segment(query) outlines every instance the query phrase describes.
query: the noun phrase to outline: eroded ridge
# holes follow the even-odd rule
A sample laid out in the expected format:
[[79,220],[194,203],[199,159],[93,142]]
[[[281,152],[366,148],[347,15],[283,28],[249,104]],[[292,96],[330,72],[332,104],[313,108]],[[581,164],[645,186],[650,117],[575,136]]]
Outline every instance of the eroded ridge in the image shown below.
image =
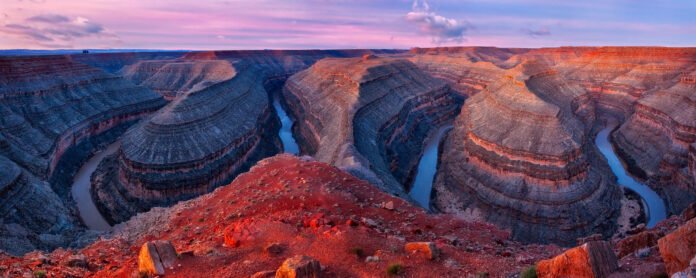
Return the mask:
[[590,140],[591,122],[588,126],[577,114],[586,114],[574,110],[586,99],[584,90],[559,78],[557,72],[547,69],[545,65],[534,62],[522,64],[506,72],[506,76],[490,84],[487,89],[468,100],[455,123],[454,130],[445,143],[441,169],[435,186],[437,207],[444,211],[460,213],[474,212],[489,221],[511,229],[516,240],[570,244],[578,237],[596,232],[609,236],[613,233],[615,219],[618,215],[621,192],[611,179],[605,165],[599,163],[600,159]]
[[0,57],[0,154],[3,158],[3,177],[14,177],[8,182],[4,181],[0,197],[3,232],[1,248],[10,252],[22,253],[34,249],[50,249],[71,244],[81,236],[83,227],[71,210],[72,206],[69,194],[72,177],[94,150],[114,140],[130,126],[153,111],[163,106],[165,102],[160,96],[143,87],[136,86],[123,78],[75,61],[68,56],[42,56],[38,57]]
[[431,133],[435,132],[438,126],[451,121],[459,109],[462,98],[451,92],[445,83],[422,72],[413,63],[402,59],[384,58],[368,55],[361,58],[343,59],[323,59],[310,68],[291,77],[286,84],[283,93],[289,107],[289,113],[298,119],[295,132],[303,152],[311,154],[321,161],[333,164],[375,184],[384,190],[405,197],[404,185],[409,186],[413,178],[424,140]]

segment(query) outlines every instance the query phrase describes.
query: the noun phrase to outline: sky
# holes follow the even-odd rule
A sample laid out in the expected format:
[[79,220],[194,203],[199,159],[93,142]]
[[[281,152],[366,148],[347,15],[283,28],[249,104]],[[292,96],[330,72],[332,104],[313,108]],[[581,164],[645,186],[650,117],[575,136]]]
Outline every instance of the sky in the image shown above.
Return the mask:
[[228,49],[327,49],[350,48],[400,48],[446,46],[548,47],[561,46],[643,45],[676,46],[696,46],[696,1],[690,0],[530,0],[526,1],[498,0],[235,0],[0,0],[0,49],[83,49],[87,48],[126,49],[178,49],[201,50]]

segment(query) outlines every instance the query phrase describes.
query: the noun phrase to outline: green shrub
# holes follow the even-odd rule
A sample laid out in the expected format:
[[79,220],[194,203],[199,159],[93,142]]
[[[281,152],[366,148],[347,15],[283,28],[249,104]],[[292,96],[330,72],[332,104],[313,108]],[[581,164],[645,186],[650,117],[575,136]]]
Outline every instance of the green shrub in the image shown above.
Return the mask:
[[537,278],[536,266],[532,266],[523,270],[520,275],[520,278]]
[[394,264],[390,264],[387,268],[387,274],[390,275],[396,275],[400,274],[403,270],[403,266],[401,264],[397,263],[392,263]]
[[44,270],[38,270],[34,272],[34,277],[39,278],[46,278],[47,276],[47,272]]
[[477,273],[476,277],[479,278],[488,278],[490,276],[488,272],[480,272],[478,273]]

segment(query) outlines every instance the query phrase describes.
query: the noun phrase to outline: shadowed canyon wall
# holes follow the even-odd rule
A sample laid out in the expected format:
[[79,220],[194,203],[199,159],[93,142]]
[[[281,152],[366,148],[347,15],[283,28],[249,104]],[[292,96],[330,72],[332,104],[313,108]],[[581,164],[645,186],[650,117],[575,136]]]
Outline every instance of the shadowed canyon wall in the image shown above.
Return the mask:
[[163,106],[165,102],[160,96],[143,87],[139,87],[120,77],[72,60],[66,56],[0,58],[0,140],[0,154],[12,161],[5,163],[11,172],[21,173],[17,179],[5,188],[1,201],[3,205],[0,209],[4,224],[14,227],[7,235],[18,234],[17,241],[2,241],[2,249],[15,251],[26,250],[25,241],[39,248],[54,248],[65,244],[64,233],[79,234],[81,225],[73,213],[69,195],[71,179],[80,166],[95,149],[112,141],[138,120]]

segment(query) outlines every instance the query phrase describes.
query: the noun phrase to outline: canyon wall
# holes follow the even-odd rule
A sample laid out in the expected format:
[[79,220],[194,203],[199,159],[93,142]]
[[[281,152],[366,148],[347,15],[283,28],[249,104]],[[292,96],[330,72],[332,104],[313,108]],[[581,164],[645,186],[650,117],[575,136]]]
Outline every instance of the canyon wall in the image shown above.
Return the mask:
[[692,79],[688,73],[693,71],[696,50],[681,48],[563,47],[559,48],[519,50],[515,53],[474,48],[425,50],[417,49],[409,59],[468,95],[474,95],[465,105],[445,146],[436,185],[436,202],[440,209],[483,218],[513,230],[513,234],[517,239],[547,242],[573,243],[575,236],[601,231],[606,237],[618,210],[616,201],[621,196],[614,188],[614,178],[592,144],[592,138],[609,118],[622,124],[612,138],[619,153],[632,171],[660,193],[676,214],[696,198],[692,173],[687,170],[689,145],[695,141],[691,130],[695,121]]
[[311,65],[318,60],[328,56],[348,56],[372,52],[368,50],[349,50],[345,51],[219,51],[191,52],[177,59],[140,61],[124,67],[120,72],[129,79],[160,93],[171,102],[148,119],[130,130],[123,138],[121,148],[114,156],[106,158],[99,166],[92,180],[94,187],[92,193],[99,209],[109,222],[118,223],[155,206],[165,206],[209,192],[221,185],[228,183],[259,160],[279,152],[281,144],[277,135],[280,123],[270,104],[270,95],[278,91],[288,76]]
[[[120,77],[72,60],[65,56],[42,56],[38,57],[0,57],[0,155],[6,158],[10,177],[21,173],[13,182],[7,183],[0,198],[3,226],[12,228],[2,235],[2,241],[13,246],[2,249],[14,252],[24,252],[36,248],[48,249],[64,245],[81,232],[82,226],[75,216],[69,192],[73,176],[90,154],[98,148],[114,140],[128,127],[149,113],[163,106],[165,102],[161,97],[145,88],[139,87]],[[29,240],[18,239],[17,234]]]
[[515,239],[528,242],[552,242],[572,245],[576,238],[594,233],[610,236],[615,228],[614,220],[618,217],[621,192],[612,180],[608,169],[592,144],[591,135],[592,125],[586,125],[573,108],[584,106],[576,104],[586,99],[586,92],[579,87],[567,83],[553,71],[539,71],[545,67],[533,64],[523,64],[506,72],[506,76],[490,84],[486,90],[467,100],[444,146],[440,169],[435,186],[435,204],[441,211],[459,213],[474,213],[500,226],[511,229]]
[[341,59],[323,59],[308,69],[292,76],[286,83],[283,94],[291,115],[297,119],[294,130],[303,153],[311,154],[318,160],[333,164],[375,184],[383,190],[403,197],[413,178],[424,140],[440,126],[451,121],[459,109],[462,98],[450,92],[449,88],[445,83],[422,72],[412,63],[404,59],[379,58],[373,55],[367,55],[361,58]]

